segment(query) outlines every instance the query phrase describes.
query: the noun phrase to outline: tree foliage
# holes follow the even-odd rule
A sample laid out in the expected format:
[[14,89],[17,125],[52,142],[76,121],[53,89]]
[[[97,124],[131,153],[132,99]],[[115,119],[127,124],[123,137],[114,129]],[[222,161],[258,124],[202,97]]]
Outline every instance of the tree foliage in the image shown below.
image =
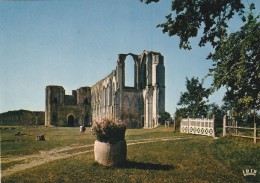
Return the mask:
[[[253,16],[252,12],[255,8],[254,4],[249,5],[250,13],[245,12],[245,7],[241,0],[173,0],[171,8],[172,13],[166,16],[167,21],[156,26],[162,28],[163,33],[168,33],[169,36],[178,36],[180,39],[179,48],[191,49],[190,38],[197,37],[200,29],[204,29],[198,46],[205,46],[207,42],[212,45],[215,51],[206,58],[213,60],[213,67],[210,71],[210,75],[214,78],[213,84],[214,89],[218,89],[222,86],[225,86],[227,90],[225,95],[224,100],[232,109],[231,111],[233,116],[241,116],[246,115],[253,111],[259,111],[260,107],[260,50],[260,35],[259,16],[255,17]],[[244,23],[240,30],[229,35],[228,32],[228,21],[237,15],[239,15]],[[148,4],[154,2],[159,2],[159,0],[140,0]],[[247,19],[245,18],[245,14],[249,14]]]
[[187,77],[186,80],[186,85],[187,91],[181,94],[180,101],[179,99],[178,105],[182,106],[182,108],[178,109],[177,108],[176,115],[180,115],[180,114],[184,115],[181,117],[187,117],[187,116],[196,118],[197,117],[206,117],[207,115],[208,109],[207,100],[210,94],[210,89],[207,89],[203,87],[203,81],[199,82],[198,78],[193,77],[190,81]]
[[208,105],[210,106],[209,107],[208,116],[210,119],[214,117],[213,116],[215,117],[215,123],[216,127],[222,127],[223,125],[223,116],[227,114],[226,107],[224,106],[219,107],[217,104],[213,103]]
[[[170,14],[166,16],[167,22],[163,23],[156,26],[162,28],[163,33],[168,33],[169,36],[176,36],[180,37],[180,41],[179,48],[190,49],[192,48],[190,44],[189,39],[193,37],[197,37],[199,29],[203,28],[203,34],[199,42],[199,46],[205,46],[206,43],[211,43],[213,47],[217,48],[221,45],[221,41],[223,37],[227,34],[227,30],[228,26],[227,22],[236,14],[242,15],[244,12],[244,6],[241,0],[172,0],[171,10],[174,14],[170,13]],[[141,0],[141,2],[145,2],[147,4],[154,2],[159,2],[159,0]],[[245,19],[243,16],[242,18],[243,22]]]
[[250,13],[244,26],[242,26],[240,30],[236,32],[231,34],[223,41],[221,46],[212,56],[214,63],[214,68],[210,70],[211,74],[214,78],[213,84],[217,90],[219,88],[225,85],[227,90],[224,97],[225,102],[230,104],[232,107],[232,111],[233,115],[238,115],[238,116],[249,113],[253,110],[259,110],[260,104],[260,35],[260,22],[256,20],[260,17],[254,17],[252,13]]
[[171,118],[171,114],[170,113],[165,111],[165,112],[160,114],[159,123],[161,124],[165,124],[163,123]]

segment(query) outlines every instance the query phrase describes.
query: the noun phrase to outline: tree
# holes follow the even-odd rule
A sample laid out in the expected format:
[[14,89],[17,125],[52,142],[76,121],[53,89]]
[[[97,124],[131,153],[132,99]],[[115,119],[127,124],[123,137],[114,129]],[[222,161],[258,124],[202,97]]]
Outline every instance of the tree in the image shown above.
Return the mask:
[[186,118],[188,117],[187,113],[188,114],[187,110],[188,112],[187,108],[177,108],[175,112],[174,117],[175,129],[177,129],[181,126],[180,125],[182,118]]
[[203,81],[201,82],[199,82],[198,78],[193,77],[190,81],[187,77],[186,80],[186,85],[187,91],[181,94],[180,101],[179,99],[178,105],[180,105],[184,108],[177,109],[176,112],[178,111],[178,113],[186,113],[186,115],[181,117],[187,117],[187,116],[196,118],[197,117],[206,117],[207,115],[208,110],[208,106],[206,103],[209,101],[207,100],[210,94],[210,89],[207,89],[203,87]]
[[176,108],[175,115],[174,113],[175,119],[178,118],[185,118],[189,117],[190,112],[189,112],[188,108],[184,107],[185,108]]
[[217,104],[213,103],[211,104],[209,104],[209,109],[208,116],[209,118],[213,118],[214,115],[215,119],[215,126],[218,127],[222,127],[223,125],[222,126],[223,122],[223,116],[227,114],[226,108],[223,106],[219,107]]
[[215,64],[214,68],[210,70],[210,75],[214,76],[213,86],[218,90],[221,86],[225,86],[227,90],[224,97],[224,101],[232,106],[231,113],[235,116],[242,116],[256,110],[260,109],[260,40],[260,22],[256,20],[260,17],[254,17],[251,12],[248,17],[245,25],[238,31],[229,35],[222,43],[221,47],[211,56]]
[[[254,111],[259,111],[260,107],[260,54],[259,50],[260,38],[259,16],[254,17],[252,12],[255,8],[253,3],[250,6],[250,12],[247,19],[245,17],[245,7],[241,0],[173,0],[171,9],[174,13],[166,16],[167,21],[156,26],[162,28],[163,33],[167,33],[171,36],[178,36],[180,40],[179,48],[192,49],[188,39],[198,36],[198,31],[203,27],[203,32],[198,46],[204,46],[208,43],[210,43],[214,49],[214,52],[209,54],[207,59],[213,59],[213,68],[210,69],[209,75],[213,76],[214,80],[212,84],[215,90],[219,89],[221,86],[225,86],[227,90],[224,99],[232,107],[231,111],[233,115],[240,116],[246,115]],[[236,15],[239,15],[245,24],[241,27],[240,31],[228,35],[228,21]],[[154,2],[159,2],[159,0],[140,0],[148,4]]]
[[[180,37],[180,41],[179,48],[190,49],[192,48],[190,44],[189,39],[193,37],[197,37],[199,29],[204,28],[203,34],[199,42],[199,46],[205,46],[206,43],[211,43],[213,47],[217,48],[221,45],[221,41],[223,37],[227,34],[227,30],[228,26],[227,22],[236,14],[240,15],[244,14],[244,6],[241,0],[184,0],[172,0],[171,11],[174,11],[174,15],[171,13],[166,16],[167,22],[163,23],[156,26],[162,28],[163,33],[168,33],[169,36],[176,36]],[[161,0],[139,0],[148,4],[154,2],[158,2]],[[245,21],[244,16],[241,20]]]
[[163,123],[171,118],[171,114],[170,113],[165,111],[165,112],[160,114],[159,123],[161,124],[165,124]]

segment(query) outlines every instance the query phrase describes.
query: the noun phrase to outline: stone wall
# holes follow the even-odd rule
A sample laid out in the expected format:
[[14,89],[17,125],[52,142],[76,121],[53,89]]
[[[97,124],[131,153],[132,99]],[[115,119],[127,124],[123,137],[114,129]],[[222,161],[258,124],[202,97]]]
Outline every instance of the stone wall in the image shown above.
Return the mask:
[[[158,126],[158,122],[159,114],[165,112],[165,75],[164,58],[160,53],[144,51],[141,55],[136,55],[131,53],[127,54],[119,54],[118,57],[116,69],[111,72],[107,77],[101,80],[91,87],[84,87],[72,92],[73,94],[69,96],[65,94],[65,90],[60,86],[46,86],[46,121],[44,125],[71,126],[69,121],[73,121],[73,126],[77,126],[83,124],[89,124],[95,122],[99,122],[106,118],[113,119],[117,122],[121,120],[125,121],[128,125],[129,128],[152,128]],[[128,56],[133,58],[134,66],[134,86],[132,87],[125,86],[125,61]]]
[[81,125],[90,126],[91,120],[91,108],[90,104],[91,98],[91,91],[90,87],[82,87],[76,90],[72,90],[72,95],[65,95],[65,89],[61,86],[52,86],[46,86],[46,94],[45,117],[45,125],[48,126],[52,125],[57,126],[68,126],[72,127]]

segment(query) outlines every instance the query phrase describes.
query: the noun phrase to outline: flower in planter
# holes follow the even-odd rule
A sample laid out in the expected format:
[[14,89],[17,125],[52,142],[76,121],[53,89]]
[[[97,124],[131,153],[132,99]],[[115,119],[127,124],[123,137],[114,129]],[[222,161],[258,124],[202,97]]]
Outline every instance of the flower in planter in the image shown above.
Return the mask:
[[127,125],[122,121],[118,122],[120,123],[116,123],[112,120],[110,119],[106,119],[101,122],[97,123],[97,122],[92,125],[91,131],[92,135],[96,136],[98,141],[110,144],[114,144],[117,143],[117,142],[125,139],[125,133]]

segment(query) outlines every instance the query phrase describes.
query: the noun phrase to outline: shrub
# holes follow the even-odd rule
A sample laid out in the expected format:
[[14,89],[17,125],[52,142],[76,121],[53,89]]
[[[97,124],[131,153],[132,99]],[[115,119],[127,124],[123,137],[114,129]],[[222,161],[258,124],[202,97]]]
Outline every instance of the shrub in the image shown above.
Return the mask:
[[102,122],[97,123],[97,122],[92,125],[91,132],[92,135],[96,136],[97,140],[101,142],[110,143],[108,144],[113,144],[117,143],[117,142],[125,139],[125,133],[127,125],[122,121],[118,123],[115,123],[113,120],[107,119]]

